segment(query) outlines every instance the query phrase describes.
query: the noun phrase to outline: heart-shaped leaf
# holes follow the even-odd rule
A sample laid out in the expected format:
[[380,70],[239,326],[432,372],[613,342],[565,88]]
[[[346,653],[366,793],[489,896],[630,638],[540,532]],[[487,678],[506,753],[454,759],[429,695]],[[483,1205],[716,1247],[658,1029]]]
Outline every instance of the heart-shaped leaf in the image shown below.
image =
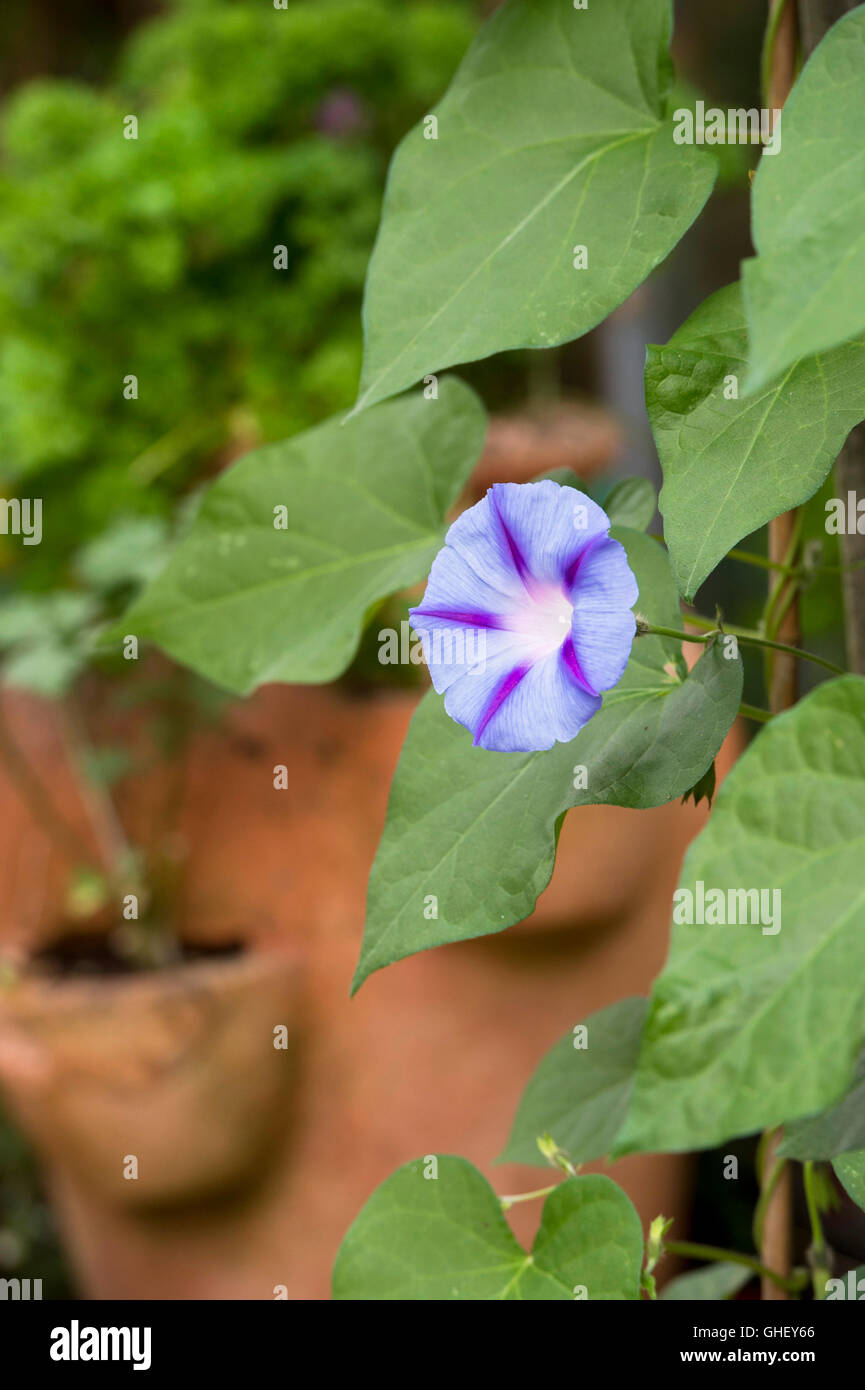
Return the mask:
[[660,503],[673,574],[680,593],[689,599],[732,546],[775,516],[808,500],[824,481],[850,430],[865,417],[865,338],[796,363],[785,373],[746,398],[738,394],[746,369],[747,341],[740,286],[736,283],[714,294],[698,308],[665,347],[649,347],[645,376],[646,404],[664,474]]
[[720,1261],[700,1269],[683,1274],[669,1282],[661,1292],[660,1299],[666,1301],[723,1301],[730,1298],[754,1278],[754,1272],[746,1267],[736,1263]]
[[355,653],[366,613],[380,598],[422,580],[443,540],[445,513],[454,504],[481,450],[485,428],[484,409],[470,388],[454,378],[441,381],[437,400],[416,392],[345,423],[340,416],[282,443],[265,447],[243,458],[212,485],[191,528],[165,568],[136,601],[114,633],[147,638],[218,685],[243,695],[266,681],[325,682],[341,674]]
[[707,199],[717,170],[714,159],[702,149],[676,143],[664,108],[672,77],[668,52],[672,8],[668,0],[595,0],[583,10],[559,0],[508,0],[483,27],[440,105],[404,139],[391,165],[380,230],[368,273],[364,307],[365,351],[358,409],[374,403],[451,364],[518,347],[546,347],[575,338],[597,324],[635,289],[679,241]]
[[500,1201],[482,1176],[465,1158],[427,1156],[397,1170],[373,1194],[346,1235],[338,1253],[333,1276],[333,1297],[337,1300],[455,1301],[638,1300],[643,1246],[641,1223],[627,1196],[609,1179],[600,1175],[564,1180],[545,1202],[540,1228],[530,1255],[516,1241],[502,1213]]
[[836,1173],[848,1194],[861,1209],[865,1212],[865,1150],[860,1150],[855,1152],[847,1153],[834,1159],[833,1164]]
[[828,1159],[840,1154],[865,1147],[865,1050],[859,1056],[852,1086],[845,1096],[835,1105],[817,1115],[793,1122],[785,1127],[779,1154],[802,1161],[810,1159]]
[[865,331],[865,81],[865,6],[859,6],[834,25],[809,59],[783,110],[780,153],[762,157],[753,188],[752,235],[758,256],[745,262],[742,269],[750,343],[750,369],[745,389],[757,391],[801,359],[842,343]]
[[542,1060],[524,1091],[509,1140],[500,1161],[544,1164],[536,1139],[548,1133],[575,1165],[605,1156],[611,1149],[624,1119],[633,1083],[647,1004],[645,998],[627,998],[590,1016],[584,1024],[567,1033]]
[[687,853],[677,894],[670,956],[652,992],[629,1113],[614,1153],[699,1149],[809,1114],[835,1103],[849,1085],[865,1030],[865,894],[861,874],[865,840],[865,679],[848,676],[825,683],[762,730],[724,782],[708,824]]

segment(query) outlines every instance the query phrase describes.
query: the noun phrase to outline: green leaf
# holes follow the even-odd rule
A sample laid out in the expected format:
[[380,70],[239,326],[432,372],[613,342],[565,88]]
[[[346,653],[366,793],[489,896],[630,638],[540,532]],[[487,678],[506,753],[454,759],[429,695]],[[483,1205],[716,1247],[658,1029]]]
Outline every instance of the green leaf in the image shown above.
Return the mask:
[[798,360],[860,335],[865,327],[865,129],[865,6],[860,6],[834,25],[810,58],[785,105],[781,127],[782,149],[775,155],[762,157],[753,188],[752,234],[757,256],[742,265],[750,344],[750,370],[745,389],[758,390]]
[[142,584],[156,577],[168,557],[168,529],[163,517],[122,517],[116,520],[79,552],[74,561],[75,572],[83,582],[100,592],[107,592],[127,584]]
[[[865,679],[848,676],[821,685],[794,708],[765,726],[723,783],[708,824],[687,853],[679,885],[696,896],[699,889],[780,891],[780,915],[770,895],[758,924],[674,925],[669,958],[653,989],[628,1117],[614,1153],[699,1149],[812,1113],[836,1101],[849,1084],[865,1028],[865,896],[861,871],[865,842]],[[735,918],[754,918],[733,901]]]
[[654,488],[648,479],[636,476],[623,480],[615,485],[602,505],[613,523],[620,526],[626,526],[639,531],[646,531],[656,512],[657,500]]
[[833,1161],[833,1167],[839,1179],[850,1197],[861,1209],[865,1210],[865,1149],[837,1156]]
[[[748,173],[756,162],[758,151],[757,146],[737,143],[726,143],[713,146],[712,152],[718,166],[716,192],[721,193],[730,190],[739,192],[748,187]],[[696,89],[677,74],[668,102],[668,109],[679,111],[687,108],[691,113],[695,131],[705,124],[705,111],[714,104],[706,88]],[[704,106],[698,111],[697,104],[701,100]]]
[[40,595],[13,594],[0,601],[0,651],[4,652],[2,667],[3,682],[8,686],[28,690],[47,698],[58,698],[68,691],[88,662],[93,646],[93,625],[99,612],[99,603],[93,595],[71,591],[55,591]]
[[463,1301],[573,1300],[575,1287],[584,1285],[588,1300],[637,1300],[643,1245],[640,1219],[625,1194],[608,1177],[580,1177],[562,1182],[545,1202],[541,1226],[529,1256],[517,1242],[502,1213],[500,1201],[482,1175],[464,1158],[439,1156],[434,1178],[431,1157],[402,1166],[375,1191],[346,1235],[337,1256],[333,1278],[334,1300]]
[[9,595],[0,600],[0,650],[8,650],[21,643],[38,640],[46,625],[46,618],[52,596],[46,597],[24,593]]
[[824,1296],[827,1301],[840,1300],[863,1301],[865,1297],[865,1264],[858,1267],[828,1281]]
[[85,646],[65,646],[56,640],[48,639],[18,648],[4,661],[2,670],[4,683],[10,687],[29,691],[48,699],[61,697],[70,689],[86,664],[88,652]]
[[850,431],[865,415],[865,338],[822,355],[806,358],[747,398],[725,399],[728,377],[744,380],[747,344],[740,285],[723,288],[703,303],[664,347],[649,346],[645,378],[646,404],[664,474],[660,505],[673,574],[679,591],[689,599],[732,546],[775,516],[806,501],[820,488]]
[[852,1087],[837,1104],[822,1112],[787,1125],[779,1151],[780,1155],[803,1161],[810,1159],[828,1159],[851,1150],[865,1147],[865,1050],[859,1054]]
[[532,478],[533,482],[548,480],[555,481],[562,486],[566,486],[585,493],[597,501],[597,497],[593,496],[590,485],[580,478],[573,469],[567,466],[561,466],[542,473]]
[[637,997],[625,999],[592,1015],[586,1022],[586,1046],[578,1048],[574,1030],[568,1032],[541,1061],[522,1097],[512,1131],[500,1161],[545,1165],[536,1142],[538,1137],[549,1133],[576,1165],[605,1156],[611,1149],[627,1110],[646,1011],[646,1000]]
[[[558,826],[568,808],[597,803],[649,808],[682,796],[706,771],[736,716],[741,697],[742,661],[726,659],[718,642],[706,650],[692,672],[687,675],[677,641],[652,636],[638,638],[622,680],[574,741],[543,752],[514,755],[474,748],[470,732],[447,717],[440,696],[430,691],[414,714],[393,783],[384,833],[370,877],[365,935],[353,989],[375,970],[423,949],[500,931],[528,916],[552,873]],[[624,529],[614,532],[625,546],[639,585],[639,611],[656,625],[678,625],[681,616],[665,552],[652,538]]]
[[[425,138],[431,127],[423,121],[403,140],[392,161],[379,236],[369,268],[364,306],[365,355],[357,410],[400,391],[428,373],[510,348],[548,347],[585,334],[626,298],[669,253],[701,210],[715,180],[715,160],[703,150],[676,144],[664,108],[672,77],[668,53],[672,8],[668,0],[621,0],[618,4],[592,3],[585,12],[558,0],[509,0],[481,30],[435,113],[438,138]],[[588,268],[575,269],[575,247],[587,247]]]
[[682,796],[682,805],[692,799],[695,806],[699,805],[701,800],[706,799],[708,809],[711,807],[716,788],[716,771],[714,761],[697,783]]
[[445,513],[455,502],[482,448],[485,414],[475,394],[457,379],[441,381],[437,400],[415,393],[345,423],[339,416],[314,429],[246,456],[212,485],[189,532],[165,568],[131,608],[112,635],[131,633],[153,640],[168,653],[224,688],[244,695],[265,681],[326,682],[343,672],[355,653],[365,616],[380,598],[422,580],[443,540]]
[[43,643],[51,639],[76,641],[82,637],[82,630],[96,620],[100,605],[92,595],[63,590],[42,594],[15,593],[0,599],[0,651],[31,643]]
[[723,1301],[729,1299],[755,1277],[753,1271],[742,1265],[730,1262],[717,1262],[679,1276],[668,1283],[660,1294],[660,1299],[670,1301]]

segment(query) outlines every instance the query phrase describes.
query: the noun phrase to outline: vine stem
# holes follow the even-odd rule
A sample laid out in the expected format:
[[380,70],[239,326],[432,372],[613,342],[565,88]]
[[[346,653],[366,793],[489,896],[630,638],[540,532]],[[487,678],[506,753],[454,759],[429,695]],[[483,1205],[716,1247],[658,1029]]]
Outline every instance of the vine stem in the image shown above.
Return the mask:
[[787,1293],[797,1293],[801,1287],[801,1280],[794,1276],[784,1276],[762,1263],[756,1257],[715,1247],[688,1242],[664,1242],[665,1252],[688,1258],[710,1262],[726,1262],[738,1264],[751,1270]]
[[790,573],[781,562],[776,561],[762,555],[737,548],[734,548],[728,551],[725,558],[735,560],[758,568]]
[[823,1230],[817,1192],[816,1169],[815,1163],[809,1160],[804,1163],[804,1189],[812,1237],[810,1257],[815,1300],[824,1300],[827,1281],[831,1277],[830,1260]]
[[741,703],[739,709],[739,715],[759,723],[769,723],[774,717],[770,711],[745,703]]
[[[770,545],[774,545],[778,554],[783,557],[777,569],[783,573],[772,575],[759,629],[771,636],[777,634],[786,620],[792,604],[797,597],[800,579],[798,570],[794,568],[793,563],[801,541],[802,527],[802,513],[785,513],[783,527],[779,527],[774,539],[770,534]],[[798,636],[798,611],[792,615],[796,617],[794,628]]]
[[[792,659],[796,658],[812,662],[839,675],[847,674],[844,669],[813,653],[762,636],[758,633],[740,629],[734,631],[730,629],[728,633],[742,643],[786,654]],[[725,630],[717,628],[705,633],[691,633],[638,621],[637,635],[651,635],[662,636],[693,643],[707,644],[720,635],[725,635]]]

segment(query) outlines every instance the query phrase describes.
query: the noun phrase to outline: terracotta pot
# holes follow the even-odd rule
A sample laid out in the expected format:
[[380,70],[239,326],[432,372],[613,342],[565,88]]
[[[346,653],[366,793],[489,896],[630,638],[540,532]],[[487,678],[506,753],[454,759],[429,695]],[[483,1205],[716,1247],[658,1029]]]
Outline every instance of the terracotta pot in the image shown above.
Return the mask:
[[51,1171],[61,1166],[74,1184],[107,1205],[143,1211],[219,1199],[256,1185],[285,1129],[296,1080],[297,1044],[301,1028],[301,961],[296,951],[285,950],[248,954],[133,976],[60,980],[25,977],[0,996],[0,1072],[15,1113]]
[[608,469],[625,442],[622,428],[611,414],[600,406],[575,400],[560,400],[536,405],[511,414],[497,414],[490,417],[484,451],[472,479],[472,496],[480,496],[495,482],[508,481],[525,482],[539,474],[569,467],[586,483]]

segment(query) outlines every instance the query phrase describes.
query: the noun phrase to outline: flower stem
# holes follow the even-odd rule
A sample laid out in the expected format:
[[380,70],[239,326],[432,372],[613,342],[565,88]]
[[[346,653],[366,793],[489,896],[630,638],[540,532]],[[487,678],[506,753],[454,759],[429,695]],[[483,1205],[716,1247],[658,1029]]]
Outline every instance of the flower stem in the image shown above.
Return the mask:
[[499,1200],[503,1210],[506,1211],[512,1206],[519,1203],[546,1197],[556,1190],[559,1184],[553,1184],[548,1187],[524,1193],[507,1196],[500,1196]]
[[[847,674],[844,669],[813,653],[766,638],[755,632],[739,629],[728,633],[744,644],[785,653],[796,658],[809,661],[839,675]],[[725,634],[718,627],[704,634],[688,633],[657,625],[643,623],[638,625],[638,635],[654,635],[667,637],[683,641],[705,644],[711,641],[713,637]]]

